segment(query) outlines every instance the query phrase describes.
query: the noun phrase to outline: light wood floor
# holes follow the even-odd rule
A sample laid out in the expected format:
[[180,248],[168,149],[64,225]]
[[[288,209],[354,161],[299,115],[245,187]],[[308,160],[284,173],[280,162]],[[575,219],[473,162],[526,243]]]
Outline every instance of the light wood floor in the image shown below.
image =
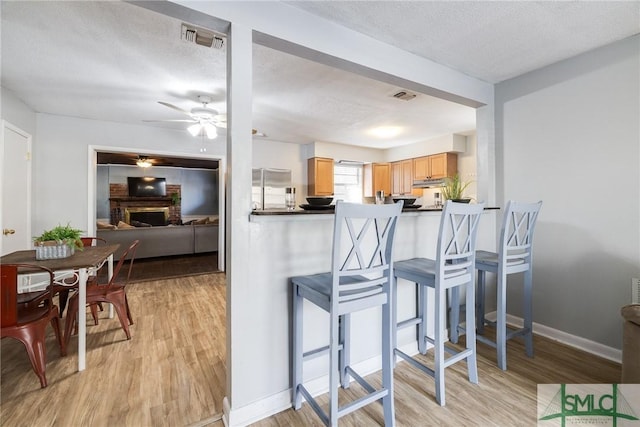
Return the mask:
[[[132,328],[133,338],[128,342],[116,319],[101,319],[99,326],[89,326],[87,370],[77,374],[77,341],[72,339],[67,357],[61,359],[52,337],[48,340],[47,388],[41,390],[28,362],[22,345],[12,339],[2,340],[1,405],[0,426],[193,426],[224,427],[221,421],[211,421],[220,413],[225,384],[225,300],[224,277],[221,273],[170,280],[135,283],[128,288],[135,324]],[[466,378],[466,364],[460,362],[446,370],[447,405],[441,408],[435,401],[433,380],[404,362],[399,363],[394,372],[396,421],[399,426],[536,426],[536,389],[538,383],[618,383],[620,376],[620,365],[574,349],[541,337],[535,337],[535,358],[526,358],[521,341],[511,340],[508,346],[508,371],[504,372],[496,367],[494,349],[478,343],[479,385],[470,384]],[[258,427],[287,426],[321,426],[320,421],[306,403],[300,411],[287,410],[254,424]],[[383,425],[381,404],[372,404],[341,419],[340,426]],[[359,386],[353,385],[348,391],[341,391],[341,400],[363,395]],[[379,373],[367,378],[374,384],[379,385]],[[324,396],[319,400],[326,407],[328,399]],[[430,352],[424,360],[431,361]]]
[[[534,337],[535,356],[531,359],[526,357],[523,344],[516,339],[508,342],[508,371],[502,371],[496,367],[495,350],[483,344],[478,343],[479,384],[475,385],[467,381],[466,363],[458,363],[446,369],[446,407],[440,407],[435,400],[434,380],[403,361],[394,369],[395,405],[396,422],[398,426],[536,426],[537,400],[537,384],[554,383],[619,383],[621,370],[619,364],[579,351],[542,337]],[[294,426],[321,426],[322,424],[308,404],[304,403],[300,411],[290,409],[254,424],[254,427]],[[368,426],[383,425],[382,404],[372,404],[340,419],[340,426]],[[347,390],[340,390],[341,405],[365,394],[356,383]],[[418,357],[432,367],[432,351]],[[368,377],[376,387],[380,385],[380,374]],[[326,411],[328,404],[327,394],[319,401]]]
[[128,341],[116,318],[110,320],[102,312],[99,325],[94,326],[88,315],[87,370],[77,373],[77,338],[73,337],[69,344],[67,357],[61,357],[50,328],[47,343],[47,388],[41,389],[21,343],[12,339],[2,339],[1,344],[1,402],[0,425],[7,426],[188,426],[212,417],[222,411],[222,400],[225,394],[225,283],[223,274],[211,274],[177,279],[132,283],[126,288],[133,316],[132,339]]

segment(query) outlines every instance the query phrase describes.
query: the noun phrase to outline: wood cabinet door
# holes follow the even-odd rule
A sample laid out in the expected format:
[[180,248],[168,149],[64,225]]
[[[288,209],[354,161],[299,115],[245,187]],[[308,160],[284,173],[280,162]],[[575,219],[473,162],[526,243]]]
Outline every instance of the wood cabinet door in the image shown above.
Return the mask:
[[398,195],[403,194],[404,190],[404,161],[398,162],[391,162],[391,194]]
[[426,156],[413,159],[413,176],[415,180],[427,179],[431,173],[430,168],[430,160],[429,156]]
[[412,194],[413,176],[413,163],[411,159],[407,160],[401,161],[402,171],[402,183],[401,194],[408,195]]
[[390,163],[377,163],[373,165],[373,187],[374,195],[376,191],[384,191],[385,195],[391,195],[391,167]]
[[334,194],[334,160],[329,158],[322,158],[316,157],[308,160],[308,192],[310,196],[330,196]]
[[435,179],[444,178],[454,176],[457,172],[457,153],[442,153],[435,155],[429,156],[430,160],[430,178]]

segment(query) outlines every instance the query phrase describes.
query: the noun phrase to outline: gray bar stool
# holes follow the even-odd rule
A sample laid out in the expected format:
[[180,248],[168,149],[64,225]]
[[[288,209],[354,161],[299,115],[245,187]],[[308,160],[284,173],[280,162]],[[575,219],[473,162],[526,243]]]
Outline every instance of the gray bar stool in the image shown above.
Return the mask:
[[[497,349],[497,361],[499,368],[503,370],[507,370],[506,349],[506,341],[517,336],[524,336],[526,355],[533,358],[532,316],[532,247],[534,227],[543,201],[535,203],[526,203],[509,201],[506,207],[501,228],[498,253],[481,250],[476,251],[477,287],[476,303],[477,327],[477,340]],[[506,323],[506,298],[507,276],[516,273],[524,273],[523,306],[524,327],[516,329],[508,329]],[[485,280],[486,272],[497,274],[497,303],[496,310],[497,318],[496,322],[490,321],[485,318]],[[484,335],[484,324],[490,324],[496,327],[496,341],[491,340]],[[452,300],[451,325],[457,325],[459,306],[457,300]],[[452,328],[452,341],[457,342],[458,328]]]
[[[335,211],[331,272],[291,278],[293,290],[293,408],[300,409],[303,396],[325,424],[335,426],[339,418],[375,401],[382,399],[385,425],[395,425],[393,394],[393,377],[391,319],[392,248],[397,220],[402,208],[402,203],[383,205],[367,205],[338,202]],[[381,328],[382,332],[382,389],[376,390],[350,367],[349,347],[350,317],[352,312],[382,306]],[[303,362],[328,352],[330,356],[329,389],[329,414],[324,411],[303,385]],[[303,352],[303,306],[304,298],[328,312],[330,319],[330,345]],[[338,378],[343,388],[348,388],[351,375],[369,394],[341,407],[338,406]]]
[[[469,382],[478,383],[475,343],[474,287],[475,271],[475,244],[478,224],[485,204],[464,204],[447,201],[443,209],[438,236],[436,259],[415,258],[394,263],[395,287],[399,278],[409,280],[418,286],[417,316],[397,323],[397,307],[394,311],[394,345],[396,354],[435,379],[436,400],[441,406],[445,406],[445,393],[444,368],[462,360],[467,360]],[[473,309],[466,311],[466,330],[467,336],[466,349],[459,351],[445,346],[446,334],[447,291],[457,292],[461,288],[466,289],[466,301]],[[427,342],[434,346],[435,369],[430,368],[397,348],[396,340],[398,328],[417,326],[419,351],[425,355],[427,351]],[[427,336],[427,288],[434,288],[435,300],[435,308],[434,337]],[[445,351],[452,356],[445,359]],[[397,295],[395,288],[393,294]]]

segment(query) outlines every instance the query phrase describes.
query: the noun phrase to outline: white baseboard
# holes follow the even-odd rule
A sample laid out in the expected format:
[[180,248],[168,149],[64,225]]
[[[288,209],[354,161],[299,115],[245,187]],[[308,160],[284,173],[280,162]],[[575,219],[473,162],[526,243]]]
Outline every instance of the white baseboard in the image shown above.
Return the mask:
[[[288,389],[245,406],[238,408],[230,408],[227,396],[223,400],[223,422],[226,427],[242,427],[251,424],[292,407],[292,390]],[[381,362],[381,356],[376,356],[353,365],[353,369],[361,376],[364,377],[380,370]],[[305,387],[313,397],[327,393],[329,389],[329,378],[328,374],[321,377],[305,382]],[[404,352],[410,355],[418,354],[417,341],[399,348]]]
[[[622,356],[622,351],[618,349],[604,345],[600,343],[593,341],[559,330],[534,322],[533,325],[533,332],[538,335],[557,341],[561,343],[581,350],[621,364]],[[523,327],[523,319],[518,317],[507,314],[507,323],[515,327]],[[487,319],[494,321],[496,320],[496,311],[486,314]]]

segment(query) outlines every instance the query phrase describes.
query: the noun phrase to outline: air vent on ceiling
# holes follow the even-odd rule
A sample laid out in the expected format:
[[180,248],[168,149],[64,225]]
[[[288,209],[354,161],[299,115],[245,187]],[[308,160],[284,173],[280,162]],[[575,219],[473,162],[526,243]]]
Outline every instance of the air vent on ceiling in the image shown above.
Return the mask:
[[395,98],[407,101],[415,98],[417,95],[408,91],[403,90],[393,94]]
[[207,47],[212,47],[216,49],[221,49],[224,45],[224,38],[209,30],[183,23],[181,29],[181,39],[188,42],[193,43]]

